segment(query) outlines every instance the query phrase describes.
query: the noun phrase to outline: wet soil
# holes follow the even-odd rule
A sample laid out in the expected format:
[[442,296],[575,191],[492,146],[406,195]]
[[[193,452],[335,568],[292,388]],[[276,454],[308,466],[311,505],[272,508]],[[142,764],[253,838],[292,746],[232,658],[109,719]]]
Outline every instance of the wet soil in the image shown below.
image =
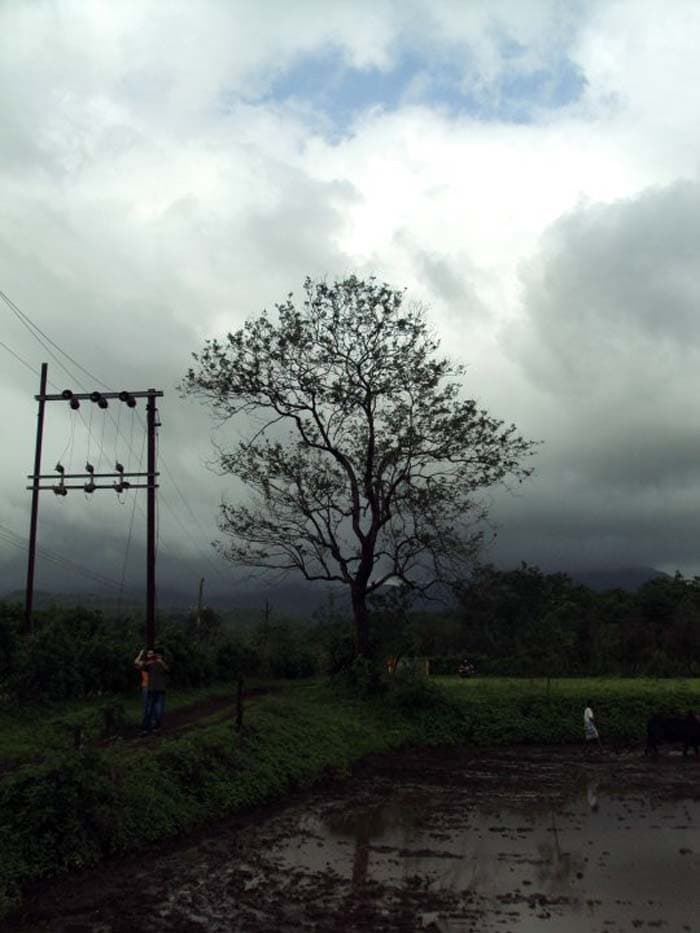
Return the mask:
[[[223,720],[235,720],[237,708],[237,699],[235,690],[219,695],[215,695],[171,711],[166,710],[162,727],[157,734],[152,734],[148,739],[153,740],[187,731],[192,728],[202,726],[204,719],[209,724]],[[244,716],[246,706],[257,697],[273,692],[273,688],[265,687],[254,687],[244,689],[242,696]],[[100,744],[105,745],[109,744],[117,737],[128,740],[142,738],[139,725],[132,725],[121,730],[118,735],[103,740]]]
[[668,752],[657,760],[645,759],[640,748],[597,751],[587,757],[581,748],[524,747],[494,750],[457,749],[416,751],[375,757],[361,764],[349,779],[291,796],[286,802],[205,828],[194,836],[104,864],[100,870],[34,889],[23,915],[5,924],[8,933],[106,933],[226,931],[411,931],[534,933],[541,931],[698,930],[700,920],[700,760]]
[[[148,736],[142,736],[140,723],[129,723],[100,739],[89,742],[102,749],[108,747],[119,739],[131,746],[145,741],[157,744],[162,738],[183,733],[191,729],[227,720],[234,721],[237,714],[237,698],[235,690],[217,695],[211,696],[171,711],[166,710],[162,728]],[[43,754],[38,754],[30,758],[0,761],[0,777],[28,764],[40,765],[47,757]],[[277,688],[263,687],[253,687],[243,690],[243,718],[250,702],[262,695],[272,692]],[[78,740],[82,748],[86,744],[82,737]]]

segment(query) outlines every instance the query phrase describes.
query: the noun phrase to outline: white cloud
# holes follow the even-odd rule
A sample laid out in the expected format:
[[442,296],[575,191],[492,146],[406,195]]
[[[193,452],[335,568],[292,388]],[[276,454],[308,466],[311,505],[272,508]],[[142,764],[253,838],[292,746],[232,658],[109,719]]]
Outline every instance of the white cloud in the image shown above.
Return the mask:
[[[696,4],[618,3],[276,3],[7,2],[0,9],[0,112],[5,130],[0,155],[0,283],[57,341],[107,380],[153,381],[165,387],[163,446],[203,514],[211,515],[223,486],[196,464],[209,453],[209,429],[197,408],[176,400],[173,388],[203,336],[225,330],[299,286],[305,275],[373,272],[431,304],[446,347],[471,364],[468,390],[528,434],[547,437],[540,481],[514,503],[498,502],[500,516],[526,516],[535,549],[538,514],[545,534],[548,505],[568,476],[581,503],[574,526],[593,541],[596,530],[583,522],[593,489],[608,489],[642,457],[672,483],[686,477],[695,449],[683,429],[697,385],[693,322],[696,179],[700,135],[694,94],[700,68],[693,42],[700,15]],[[332,48],[351,68],[391,70],[407,49],[461,67],[464,86],[488,101],[503,93],[503,78],[555,69],[570,60],[587,81],[582,97],[564,108],[537,109],[530,124],[483,121],[424,102],[365,112],[334,142],[322,133],[327,115],[312,113],[308,101],[286,106],[264,96],[289,68]],[[1,513],[15,521],[32,452],[34,382],[8,357],[0,371],[15,439],[0,496]],[[632,440],[647,424],[637,410],[654,410],[659,439],[683,468],[629,443],[606,473],[610,444],[623,427]],[[44,355],[15,319],[5,316],[2,339],[36,363]],[[184,544],[176,522],[163,515],[164,546],[201,548],[203,534]],[[632,501],[616,494],[607,514],[618,516],[623,539]],[[577,463],[571,453],[582,427],[590,433],[587,454]],[[649,378],[630,380],[629,356],[640,359]],[[662,414],[670,407],[676,414],[662,431]],[[610,398],[624,415],[610,418]],[[75,505],[70,522],[85,521]],[[667,513],[680,522],[681,505]]]

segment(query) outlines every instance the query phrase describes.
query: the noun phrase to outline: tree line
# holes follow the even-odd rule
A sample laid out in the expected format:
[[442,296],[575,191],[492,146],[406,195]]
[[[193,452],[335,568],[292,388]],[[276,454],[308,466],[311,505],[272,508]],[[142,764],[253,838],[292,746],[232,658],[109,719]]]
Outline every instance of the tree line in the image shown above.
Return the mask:
[[700,671],[700,577],[687,578],[680,574],[656,577],[632,592],[620,589],[598,592],[575,582],[564,573],[546,574],[536,567],[525,564],[507,572],[488,565],[478,567],[460,593],[458,611],[423,623],[424,642],[421,646],[427,654],[451,654],[457,646],[474,661],[480,673],[522,676],[608,675],[637,676],[696,676]]
[[[617,589],[600,593],[575,582],[564,573],[549,574],[523,563],[519,568],[505,571],[486,564],[478,567],[460,589],[454,605],[434,611],[412,609],[409,592],[395,587],[370,603],[367,648],[378,670],[386,669],[389,658],[407,664],[429,659],[432,674],[455,674],[461,661],[468,657],[479,675],[534,677],[596,676],[698,676],[700,672],[700,577],[659,576],[632,592]],[[306,620],[272,614],[247,625],[225,624],[215,611],[206,608],[199,619],[195,613],[170,614],[160,621],[160,643],[171,665],[173,686],[194,687],[235,680],[241,675],[280,678],[337,675],[351,668],[356,659],[351,610],[332,600]],[[132,661],[143,644],[143,619],[115,618],[94,609],[53,607],[38,614],[35,633],[24,634],[21,605],[0,603],[0,694],[30,700],[61,700],[105,693],[125,693],[138,689]]]
[[[54,606],[35,614],[34,631],[30,634],[24,630],[24,612],[21,604],[0,602],[0,697],[30,701],[55,701],[107,694],[125,694],[138,691],[139,679],[132,662],[144,645],[144,619],[137,617],[118,617],[90,608]],[[200,687],[219,682],[232,682],[243,676],[290,678],[313,675],[319,668],[318,659],[298,632],[284,619],[238,631],[225,628],[216,613],[206,608],[199,618],[196,613],[163,613],[159,622],[158,646],[166,658],[171,670],[171,685],[177,687]]]

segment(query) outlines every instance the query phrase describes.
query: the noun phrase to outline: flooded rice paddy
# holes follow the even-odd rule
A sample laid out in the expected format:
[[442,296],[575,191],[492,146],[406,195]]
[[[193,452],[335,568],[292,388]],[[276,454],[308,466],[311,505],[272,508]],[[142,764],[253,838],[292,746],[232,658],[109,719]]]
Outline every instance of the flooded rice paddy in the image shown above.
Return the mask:
[[433,750],[389,755],[362,764],[348,781],[328,781],[323,788],[296,794],[286,803],[208,828],[186,842],[170,843],[112,863],[96,872],[36,891],[28,914],[7,929],[59,933],[130,933],[134,931],[324,931],[511,931],[515,933],[640,930],[687,931],[700,929],[700,761],[668,753],[658,761],[644,760],[639,749],[607,750],[588,760],[581,749],[522,748],[503,750]]

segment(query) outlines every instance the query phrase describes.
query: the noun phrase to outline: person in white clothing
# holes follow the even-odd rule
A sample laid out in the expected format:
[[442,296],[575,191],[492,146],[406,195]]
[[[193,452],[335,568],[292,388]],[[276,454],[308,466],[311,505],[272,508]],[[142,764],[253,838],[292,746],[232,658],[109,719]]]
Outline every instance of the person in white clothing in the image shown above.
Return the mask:
[[584,734],[587,746],[590,742],[596,741],[600,747],[601,744],[598,730],[595,724],[593,711],[589,700],[584,711]]

